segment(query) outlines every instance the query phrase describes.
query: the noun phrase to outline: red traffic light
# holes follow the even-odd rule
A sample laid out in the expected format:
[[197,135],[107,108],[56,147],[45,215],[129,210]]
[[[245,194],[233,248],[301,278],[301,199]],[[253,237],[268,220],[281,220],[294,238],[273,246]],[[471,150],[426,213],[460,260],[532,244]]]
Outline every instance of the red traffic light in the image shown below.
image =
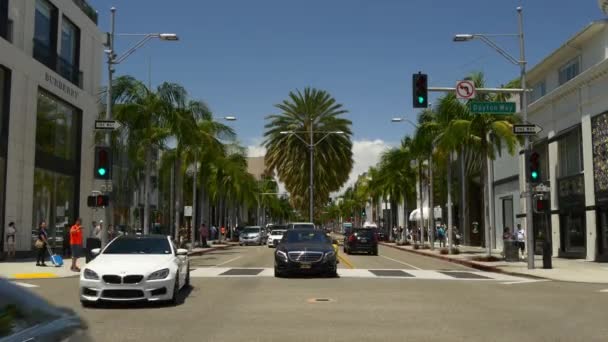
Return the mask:
[[107,207],[109,204],[109,196],[105,195],[94,195],[92,196],[88,196],[87,199],[87,203],[88,207],[96,208],[97,207]]
[[545,211],[549,210],[549,201],[546,199],[536,199],[535,204],[535,206],[536,212],[541,213],[545,212]]

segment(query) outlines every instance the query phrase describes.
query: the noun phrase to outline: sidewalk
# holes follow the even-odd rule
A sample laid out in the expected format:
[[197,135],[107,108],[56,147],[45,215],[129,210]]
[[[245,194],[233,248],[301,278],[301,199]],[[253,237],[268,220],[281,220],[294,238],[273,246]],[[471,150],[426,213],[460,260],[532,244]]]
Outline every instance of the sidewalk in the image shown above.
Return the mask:
[[[47,257],[47,267],[39,267],[35,265],[35,259],[19,259],[14,261],[0,262],[0,277],[11,279],[42,279],[59,278],[78,277],[79,273],[70,270],[71,258],[65,259],[62,267],[54,267]],[[225,243],[227,244],[213,245],[207,248],[194,248],[192,252],[189,253],[189,256],[198,256],[217,250],[225,249],[233,245],[233,243]],[[85,263],[85,258],[78,258],[78,266],[83,270]]]
[[[562,281],[588,283],[597,283],[608,284],[608,264],[575,259],[552,258],[552,269],[542,269],[542,256],[538,255],[535,256],[535,269],[529,270],[525,261],[517,262],[512,262],[498,261],[494,262],[476,261],[472,258],[484,256],[487,251],[483,248],[478,247],[462,246],[458,247],[460,254],[456,255],[441,255],[438,248],[433,251],[420,249],[416,250],[411,246],[398,246],[393,243],[381,242],[381,244],[390,247],[421,255],[432,257],[460,264],[484,271],[503,273],[507,274]],[[493,250],[492,255],[501,259],[501,250]]]

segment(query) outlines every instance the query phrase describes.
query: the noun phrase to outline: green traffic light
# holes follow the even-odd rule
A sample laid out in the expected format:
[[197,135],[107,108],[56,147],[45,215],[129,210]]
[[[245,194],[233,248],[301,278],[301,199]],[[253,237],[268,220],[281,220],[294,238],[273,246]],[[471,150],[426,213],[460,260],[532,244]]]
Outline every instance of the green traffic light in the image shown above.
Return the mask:
[[534,181],[535,180],[538,178],[538,172],[534,171],[532,171],[531,173],[531,177]]
[[106,169],[104,168],[98,168],[98,170],[97,171],[100,176],[104,176],[106,173]]
[[424,97],[420,96],[418,96],[418,102],[419,104],[423,104],[424,102]]

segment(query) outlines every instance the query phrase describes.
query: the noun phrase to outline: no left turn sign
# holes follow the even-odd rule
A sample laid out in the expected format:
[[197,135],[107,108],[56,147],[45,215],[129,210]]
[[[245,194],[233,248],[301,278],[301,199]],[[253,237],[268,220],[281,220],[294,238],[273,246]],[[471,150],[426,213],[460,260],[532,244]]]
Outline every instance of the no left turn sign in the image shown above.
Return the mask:
[[459,99],[471,99],[475,97],[476,95],[476,91],[475,86],[473,81],[467,80],[464,80],[457,82],[456,89],[456,97]]

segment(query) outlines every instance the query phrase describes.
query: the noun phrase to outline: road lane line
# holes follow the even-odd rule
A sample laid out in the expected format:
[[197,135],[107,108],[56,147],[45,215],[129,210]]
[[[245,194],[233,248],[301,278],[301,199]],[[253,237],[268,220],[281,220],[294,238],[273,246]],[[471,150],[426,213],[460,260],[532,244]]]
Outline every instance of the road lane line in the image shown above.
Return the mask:
[[399,260],[394,259],[383,255],[379,255],[380,257],[396,262],[413,268],[414,269],[419,270],[423,270],[420,268],[405,262],[403,262]]
[[213,267],[217,267],[227,264],[231,262],[239,259],[243,257],[241,256],[237,256],[239,257],[236,257],[227,261],[221,263],[213,266]]
[[599,290],[599,292],[604,293],[608,293],[608,289],[602,289],[604,290]]
[[353,264],[345,257],[342,256],[338,254],[338,257],[341,262],[345,264],[348,268],[353,269],[355,268]]
[[23,287],[30,288],[35,288],[40,286],[32,284],[27,283],[17,282],[12,282],[15,284]]
[[524,280],[507,282],[503,282],[500,284],[505,285],[510,285],[525,284],[543,282],[547,282],[552,280],[546,279],[543,280],[539,279],[530,279],[528,280]]

